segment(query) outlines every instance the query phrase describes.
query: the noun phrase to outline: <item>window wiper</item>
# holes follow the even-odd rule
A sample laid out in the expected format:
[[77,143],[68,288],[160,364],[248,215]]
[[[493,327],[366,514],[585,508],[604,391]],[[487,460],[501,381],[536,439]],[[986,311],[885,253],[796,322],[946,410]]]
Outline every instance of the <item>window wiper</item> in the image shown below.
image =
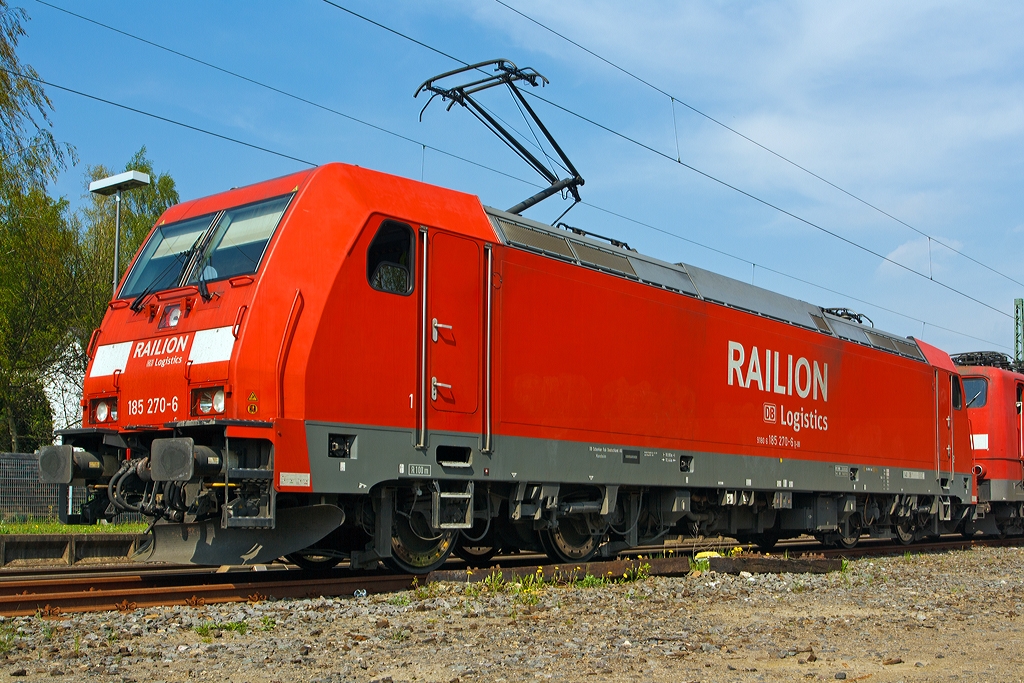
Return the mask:
[[977,398],[978,399],[984,390],[983,388],[982,390],[980,390],[967,402],[966,407],[971,407],[971,406]]
[[140,294],[135,297],[130,305],[130,309],[136,313],[140,312],[144,306],[146,299],[156,291],[163,278],[170,270],[172,266],[181,261],[183,256],[187,255],[192,250],[176,253],[174,259],[153,280]]
[[205,274],[206,265],[209,260],[209,255],[200,261],[197,266],[197,283],[200,295],[204,301],[210,301],[212,297],[207,284]]
[[[210,256],[205,252],[225,212],[221,211],[214,218],[206,230],[200,234],[196,241],[188,251],[188,258],[182,268],[176,281],[178,286],[185,286],[187,280],[190,273],[194,272],[198,261],[202,261],[197,265],[201,269]],[[205,301],[209,300],[210,296],[200,270],[197,278],[201,295]]]
[[184,286],[189,273],[192,271],[196,261],[205,246],[205,238],[208,230],[199,235],[191,247],[184,253],[187,257],[175,280],[176,286]]

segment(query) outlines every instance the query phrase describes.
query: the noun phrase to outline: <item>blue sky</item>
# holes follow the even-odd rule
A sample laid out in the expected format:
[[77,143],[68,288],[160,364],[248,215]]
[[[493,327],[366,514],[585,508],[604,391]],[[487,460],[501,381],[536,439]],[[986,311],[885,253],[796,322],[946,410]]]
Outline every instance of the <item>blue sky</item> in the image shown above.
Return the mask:
[[[564,220],[666,260],[691,263],[818,304],[849,307],[869,315],[882,329],[922,338],[951,352],[979,349],[1012,350],[1012,300],[1024,296],[1024,286],[977,265],[794,167],[680,104],[690,105],[918,229],[1019,281],[1024,223],[1020,186],[1024,161],[1024,6],[1019,3],[865,2],[637,3],[507,0],[515,8],[676,97],[677,103],[491,0],[375,3],[360,0],[337,3],[468,62],[503,57],[543,73],[551,82],[538,94],[672,157],[667,159],[536,100],[535,107],[585,179],[583,201]],[[50,82],[316,163],[344,161],[477,194],[485,204],[506,208],[533,193],[541,179],[464,111],[445,112],[435,104],[418,120],[423,100],[411,97],[420,82],[459,64],[320,1],[221,3],[51,0],[54,4],[418,141],[408,142],[85,22],[32,0],[20,0],[31,17],[19,54]],[[144,144],[158,169],[172,173],[185,200],[306,168],[295,162],[51,88],[53,134],[76,147],[81,162],[62,177],[54,190],[80,205],[88,164],[119,168]],[[948,288],[885,261],[673,162],[677,157],[690,166],[942,283]],[[508,95],[495,90],[481,99],[512,124],[524,126]],[[550,222],[569,204],[552,197],[525,214]],[[484,170],[417,144],[441,149],[502,172]]]

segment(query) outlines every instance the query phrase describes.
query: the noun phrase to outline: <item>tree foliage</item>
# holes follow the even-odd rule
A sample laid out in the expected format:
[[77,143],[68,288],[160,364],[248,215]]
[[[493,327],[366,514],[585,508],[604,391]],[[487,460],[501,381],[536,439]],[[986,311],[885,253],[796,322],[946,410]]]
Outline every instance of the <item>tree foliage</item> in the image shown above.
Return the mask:
[[49,197],[46,187],[74,156],[71,148],[58,144],[49,130],[48,112],[53,108],[30,66],[21,63],[16,52],[18,41],[25,33],[23,22],[28,19],[23,9],[10,7],[5,0],[0,0],[0,415],[13,450],[20,450],[23,430],[31,432],[36,443],[53,438],[44,434],[52,418],[47,404],[38,400],[45,377],[68,344],[68,313],[77,278],[77,233],[66,202]]
[[7,0],[0,0],[0,159],[0,181],[25,187],[31,185],[41,186],[65,168],[66,159],[74,160],[74,150],[68,146],[59,144],[49,130],[48,112],[52,110],[52,105],[38,80],[38,74],[32,67],[19,61],[16,51],[19,39],[26,34],[23,24],[28,18],[24,9],[9,6]]
[[[85,349],[92,331],[99,326],[112,296],[113,262],[113,251],[115,228],[115,201],[113,196],[91,195],[90,203],[81,211],[82,232],[80,253],[82,277],[74,334],[81,348]],[[157,173],[143,146],[127,163],[123,170],[138,170],[150,175],[150,184],[122,193],[120,246],[119,253],[119,281],[148,233],[163,212],[180,200],[173,178],[168,173]],[[118,173],[102,165],[88,168],[88,180],[96,180]]]
[[37,380],[18,387],[12,392],[13,400],[17,407],[13,414],[15,422],[13,435],[8,420],[0,424],[0,443],[15,443],[11,436],[17,435],[17,449],[23,452],[31,452],[42,446],[52,443],[54,424],[51,405],[42,381]]
[[[75,159],[74,148],[58,143],[49,131],[52,106],[33,68],[19,60],[16,50],[28,17],[25,11],[0,0],[0,444],[10,443],[12,451],[37,447],[52,440],[53,416],[45,391],[55,388],[58,395],[79,395],[86,364],[85,354],[92,331],[99,326],[112,296],[115,199],[91,194],[88,205],[77,214],[70,213],[67,201],[50,197],[47,186]],[[124,167],[149,173],[152,184],[123,193],[118,280],[159,215],[179,199],[173,179],[166,173],[156,174],[143,146]],[[105,166],[89,167],[89,181],[112,175]],[[78,412],[74,400],[69,410]]]
[[54,200],[40,187],[22,188],[9,184],[0,196],[0,411],[5,417],[13,451],[19,450],[18,423],[26,419],[21,411],[25,405],[22,400],[31,387],[38,386],[63,353],[69,341],[69,311],[73,310],[78,272],[76,268],[77,232],[69,216],[65,200]]

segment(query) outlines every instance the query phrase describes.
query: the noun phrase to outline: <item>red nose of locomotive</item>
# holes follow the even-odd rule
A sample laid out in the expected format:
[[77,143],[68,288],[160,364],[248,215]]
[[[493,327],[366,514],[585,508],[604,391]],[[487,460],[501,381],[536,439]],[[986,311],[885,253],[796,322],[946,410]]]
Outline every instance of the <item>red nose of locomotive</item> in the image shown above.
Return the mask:
[[[115,427],[128,430],[162,428],[167,422],[233,414],[228,378],[233,349],[239,333],[247,298],[234,288],[212,291],[210,300],[203,300],[195,288],[185,288],[164,293],[138,312],[131,312],[125,303],[120,311],[126,318],[121,330],[132,335],[132,339],[97,345],[87,378],[83,422],[92,427]],[[232,315],[240,319],[238,323],[219,324]]]
[[[273,526],[273,404],[267,407],[259,359],[259,334],[247,345],[258,350],[246,355],[245,336],[271,245],[303,178],[301,174],[172,208],[150,233],[87,350],[90,359],[83,387],[82,428],[63,432],[64,446],[44,448],[40,455],[41,481],[52,483],[84,483],[93,493],[82,514],[87,518],[108,518],[122,511],[136,512],[173,522],[202,524],[205,520],[249,528]],[[243,433],[254,424],[263,428],[256,433]],[[236,398],[234,387],[244,386],[244,395]]]

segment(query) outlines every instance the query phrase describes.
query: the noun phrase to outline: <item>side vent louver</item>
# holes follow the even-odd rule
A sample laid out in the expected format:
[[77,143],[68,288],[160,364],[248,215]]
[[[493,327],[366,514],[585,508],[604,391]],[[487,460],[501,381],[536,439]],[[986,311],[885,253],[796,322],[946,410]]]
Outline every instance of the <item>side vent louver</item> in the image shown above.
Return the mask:
[[517,225],[504,220],[498,219],[501,228],[509,242],[532,249],[569,259],[575,260],[575,257],[565,239],[557,237]]
[[833,333],[828,324],[826,320],[821,316],[816,315],[811,312],[810,316],[817,328],[822,332],[826,334],[832,335]]
[[576,241],[572,241],[571,245],[580,261],[588,264],[618,272],[635,277],[636,274],[629,262],[625,257],[599,250]]
[[890,338],[877,334],[869,330],[865,330],[866,335],[873,346],[890,351],[897,351],[894,343]]
[[920,360],[924,360],[924,356],[915,344],[905,341],[897,339],[891,339],[900,353]]

